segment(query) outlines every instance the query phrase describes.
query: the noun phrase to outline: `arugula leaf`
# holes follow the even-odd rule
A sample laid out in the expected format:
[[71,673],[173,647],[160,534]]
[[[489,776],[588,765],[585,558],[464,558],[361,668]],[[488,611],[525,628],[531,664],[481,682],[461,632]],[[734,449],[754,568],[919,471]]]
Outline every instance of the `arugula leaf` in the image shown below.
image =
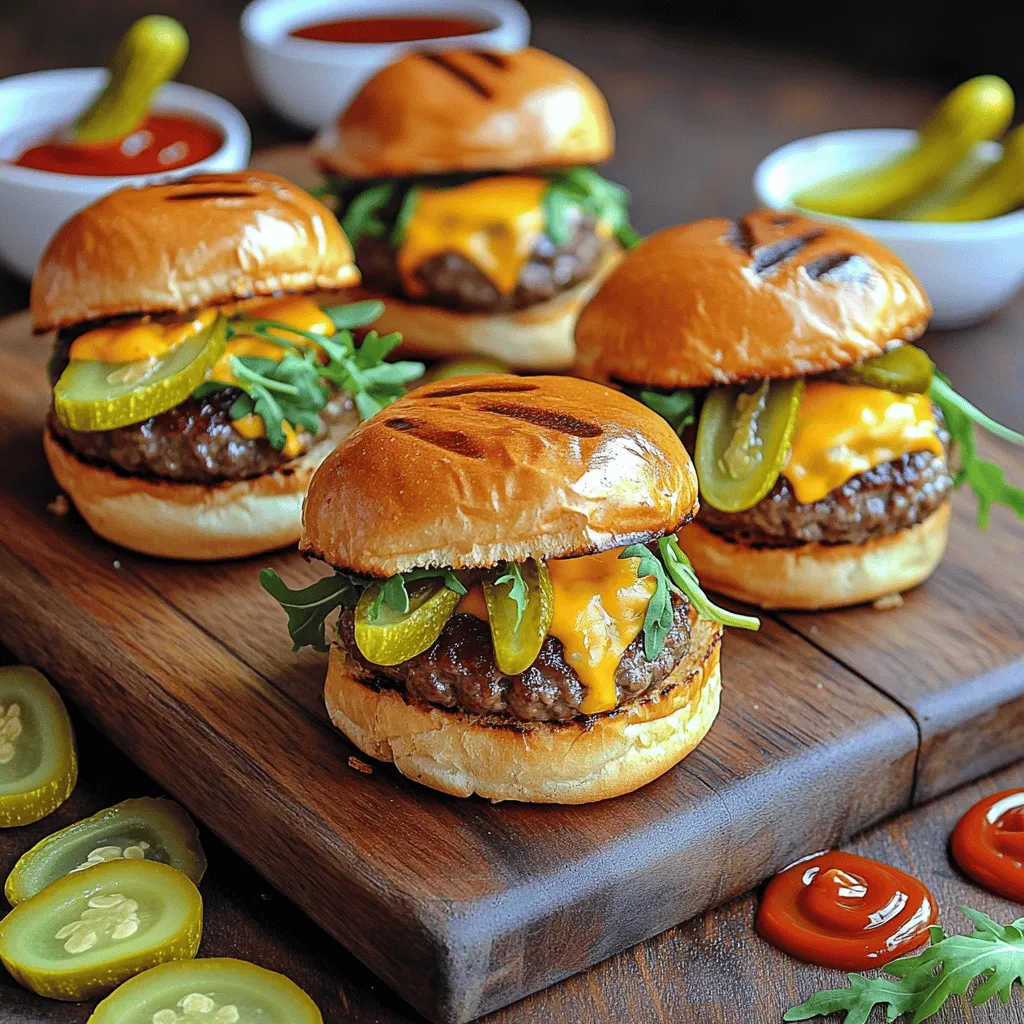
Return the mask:
[[698,404],[697,391],[688,389],[681,389],[669,392],[665,392],[642,389],[627,389],[627,393],[666,420],[680,438],[688,427],[697,421],[697,408]]
[[607,224],[624,247],[633,248],[641,239],[630,224],[628,214],[629,194],[624,188],[605,179],[592,168],[580,166],[553,175],[544,196],[543,205],[547,233],[557,245],[566,244],[572,237],[579,219],[585,215]]
[[288,630],[296,651],[307,645],[322,653],[329,651],[325,622],[327,616],[336,609],[354,607],[363,588],[369,581],[353,575],[338,572],[332,577],[326,577],[302,589],[294,590],[288,587],[273,569],[265,568],[260,573],[260,584],[288,613]]
[[938,926],[930,929],[931,945],[920,954],[893,961],[883,969],[896,978],[895,982],[883,977],[869,978],[851,973],[849,988],[819,992],[784,1014],[784,1021],[800,1021],[835,1012],[846,1012],[844,1024],[864,1024],[875,1005],[887,1007],[886,1019],[891,1022],[902,1014],[911,1015],[910,1024],[918,1024],[935,1015],[951,996],[965,994],[976,979],[983,979],[971,997],[973,1005],[981,1005],[997,994],[1004,1003],[1009,1000],[1015,982],[1024,980],[1024,917],[1004,927],[981,912],[962,906],[961,911],[974,922],[975,928],[970,936],[948,936]]
[[393,200],[397,185],[393,182],[384,182],[369,188],[355,196],[348,205],[341,219],[341,226],[350,243],[354,246],[364,234],[376,238],[384,238],[387,234],[387,226],[380,214]]
[[637,579],[652,577],[656,578],[656,590],[648,605],[643,626],[645,658],[649,661],[654,661],[660,654],[673,624],[673,613],[670,586],[661,561],[645,546],[641,544],[628,545],[619,556],[620,559],[636,558],[640,560],[637,569]]
[[528,596],[527,586],[522,576],[520,566],[514,562],[506,562],[503,575],[497,577],[494,581],[495,585],[510,583],[509,597],[516,603],[517,613],[514,629],[518,630],[527,606]]
[[931,399],[941,409],[948,431],[957,444],[960,468],[953,480],[956,487],[967,481],[978,499],[977,521],[980,528],[988,528],[991,506],[996,503],[1004,504],[1013,510],[1019,518],[1024,519],[1024,490],[1014,487],[1006,481],[1003,470],[992,462],[977,456],[974,425],[978,425],[995,435],[1016,444],[1024,445],[1024,436],[1000,424],[986,415],[953,389],[948,379],[936,369],[929,392]]
[[445,587],[463,597],[467,590],[453,570],[441,568],[435,569],[419,568],[389,578],[381,584],[377,595],[368,613],[371,621],[376,621],[382,607],[385,603],[398,614],[406,614],[410,606],[407,584],[421,579],[432,578],[443,579]]
[[381,300],[365,300],[358,302],[338,306],[326,307],[322,310],[332,321],[337,331],[347,331],[357,328],[367,326],[377,320],[384,313],[385,305]]
[[688,599],[701,616],[731,627],[757,631],[760,627],[760,621],[757,617],[731,612],[713,603],[704,593],[688,558],[681,550],[676,537],[673,535],[659,539],[658,546],[666,570],[671,580]]

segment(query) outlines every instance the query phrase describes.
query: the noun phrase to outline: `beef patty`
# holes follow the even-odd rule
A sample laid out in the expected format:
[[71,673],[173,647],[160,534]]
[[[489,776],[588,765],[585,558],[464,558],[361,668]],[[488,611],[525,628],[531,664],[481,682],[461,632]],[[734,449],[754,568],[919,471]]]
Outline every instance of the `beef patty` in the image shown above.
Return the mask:
[[[51,430],[75,455],[86,461],[112,467],[124,473],[173,481],[211,485],[219,482],[252,478],[279,468],[290,460],[263,438],[246,439],[232,427],[229,410],[241,391],[228,388],[201,399],[189,398],[172,409],[139,423],[111,430],[85,432],[72,430],[63,424],[51,410],[49,425]],[[61,331],[50,367],[51,383],[55,384],[68,362],[68,352],[72,342],[87,326]],[[312,445],[312,438],[304,433],[299,435],[305,452]],[[341,400],[351,405],[350,395]]]
[[[370,684],[401,689],[412,699],[474,714],[503,715],[523,721],[565,721],[578,717],[586,689],[575,672],[565,661],[562,642],[548,635],[534,664],[518,676],[505,676],[497,667],[488,623],[464,612],[452,615],[437,641],[425,652],[395,666],[381,666],[369,662],[360,654],[354,638],[354,612],[348,609],[339,620],[339,639],[352,661],[357,677]],[[658,688],[688,653],[690,640],[689,602],[673,594],[673,625],[661,654],[653,662],[645,659],[642,633],[627,647],[614,675],[619,705],[631,702]]]
[[[819,501],[802,505],[796,498],[787,479],[781,475],[773,490],[754,507],[738,513],[723,512],[701,503],[697,518],[704,526],[730,541],[747,545],[792,546],[812,542],[827,544],[858,544],[895,533],[923,521],[941,505],[952,489],[953,482],[945,454],[939,456],[929,452],[914,452],[857,475]],[[948,434],[939,427],[944,447],[948,444]]]

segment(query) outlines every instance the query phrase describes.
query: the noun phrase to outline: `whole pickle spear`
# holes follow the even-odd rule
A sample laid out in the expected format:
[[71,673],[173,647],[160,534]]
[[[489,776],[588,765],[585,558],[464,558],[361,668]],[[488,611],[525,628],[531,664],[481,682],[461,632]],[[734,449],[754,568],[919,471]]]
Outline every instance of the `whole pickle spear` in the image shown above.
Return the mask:
[[70,133],[72,142],[88,144],[109,143],[128,136],[140,126],[148,113],[154,94],[165,83],[176,75],[188,54],[189,38],[182,25],[174,19],[163,15],[148,15],[134,22],[119,43],[109,66],[109,80],[105,88],[72,126]]
[[913,147],[878,165],[832,177],[803,189],[792,197],[795,205],[811,211],[840,216],[867,218],[887,216],[891,210],[934,190],[968,155],[976,143],[999,138],[1012,120],[1014,105],[1013,94],[1008,84],[998,76],[986,75],[968,80],[951,92],[926,120]]

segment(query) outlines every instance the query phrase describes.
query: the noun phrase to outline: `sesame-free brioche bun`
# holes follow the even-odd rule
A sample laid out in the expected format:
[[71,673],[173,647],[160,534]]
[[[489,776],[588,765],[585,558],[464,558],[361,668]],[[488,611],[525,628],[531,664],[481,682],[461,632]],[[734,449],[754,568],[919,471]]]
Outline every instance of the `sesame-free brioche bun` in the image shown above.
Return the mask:
[[759,211],[737,220],[714,218],[669,228],[650,236],[629,253],[582,312],[576,328],[577,373],[584,377],[664,388],[685,388],[740,383],[757,378],[788,378],[832,371],[861,362],[922,334],[932,311],[926,295],[907,267],[879,242],[855,230],[786,212]]
[[494,566],[499,561],[574,557],[636,542],[646,542],[674,531],[696,512],[696,477],[691,461],[675,432],[661,417],[625,395],[596,383],[563,377],[521,377],[491,374],[437,381],[416,389],[358,427],[327,459],[313,478],[303,511],[301,549],[339,568],[383,578],[419,567],[444,566],[458,569]]
[[679,532],[680,541],[704,587],[767,609],[813,610],[845,607],[872,601],[907,590],[924,582],[936,569],[946,550],[951,509],[948,500],[921,523],[889,535],[858,544],[827,545],[813,542],[793,547],[757,547],[731,542],[694,521]]
[[561,59],[532,47],[512,52],[457,50],[410,53],[369,80],[334,124],[329,125],[314,142],[314,157],[324,172],[360,179],[467,171],[493,171],[598,163],[612,157],[615,135],[604,96],[587,76]]
[[615,242],[607,247],[595,273],[592,277],[554,296],[550,300],[507,313],[495,314],[465,312],[403,299],[361,288],[349,290],[350,300],[378,299],[384,303],[384,312],[374,325],[379,333],[401,332],[404,341],[395,353],[401,357],[434,359],[461,356],[484,356],[498,359],[514,369],[536,372],[557,372],[571,369],[575,359],[574,329],[579,312],[622,258],[622,248]]
[[354,678],[343,647],[332,646],[324,698],[332,721],[360,750],[379,761],[392,762],[403,775],[436,790],[462,798],[475,794],[493,801],[511,800],[546,803],[580,804],[623,795],[645,786],[680,761],[698,745],[713,723],[719,707],[721,626],[700,618],[693,626],[689,652],[667,679],[659,694],[604,714],[563,722],[512,723],[503,719],[473,716],[410,700],[399,690],[373,687]]
[[30,300],[34,330],[41,332],[123,314],[179,312],[253,296],[338,289],[359,281],[352,250],[333,213],[304,191],[275,175],[251,171],[229,174],[200,174],[171,183],[123,189],[105,196],[66,222],[53,238],[33,278]]
[[272,471],[253,478],[211,485],[160,480],[124,474],[81,460],[46,428],[44,435],[44,451],[56,481],[94,532],[117,545],[145,554],[180,560],[207,561],[246,557],[295,544],[300,534],[302,501],[314,471],[336,444],[355,427],[358,417],[350,405],[307,453]]

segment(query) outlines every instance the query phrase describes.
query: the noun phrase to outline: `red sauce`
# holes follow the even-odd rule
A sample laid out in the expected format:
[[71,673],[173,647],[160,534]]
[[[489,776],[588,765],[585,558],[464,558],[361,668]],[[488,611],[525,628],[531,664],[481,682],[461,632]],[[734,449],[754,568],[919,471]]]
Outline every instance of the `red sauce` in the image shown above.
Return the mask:
[[937,904],[932,894],[921,882],[898,869],[854,854],[835,851],[814,855],[791,866],[768,883],[755,924],[761,937],[794,957],[821,966],[857,972],[881,966],[922,946],[928,938],[927,929],[937,918]]
[[19,166],[58,173],[89,176],[120,176],[159,173],[195,164],[209,157],[221,147],[223,138],[219,130],[203,122],[179,115],[151,113],[133,134],[115,143],[85,145],[56,141],[35,146],[25,151],[15,162]]
[[951,850],[954,860],[967,875],[992,892],[1019,902],[1024,902],[1024,788],[997,793],[977,803],[969,809],[956,826],[951,839]]
[[297,38],[340,43],[395,43],[471,35],[489,30],[492,26],[486,23],[462,18],[421,17],[410,16],[406,17],[375,17],[342,19],[312,24],[292,31],[290,35]]

